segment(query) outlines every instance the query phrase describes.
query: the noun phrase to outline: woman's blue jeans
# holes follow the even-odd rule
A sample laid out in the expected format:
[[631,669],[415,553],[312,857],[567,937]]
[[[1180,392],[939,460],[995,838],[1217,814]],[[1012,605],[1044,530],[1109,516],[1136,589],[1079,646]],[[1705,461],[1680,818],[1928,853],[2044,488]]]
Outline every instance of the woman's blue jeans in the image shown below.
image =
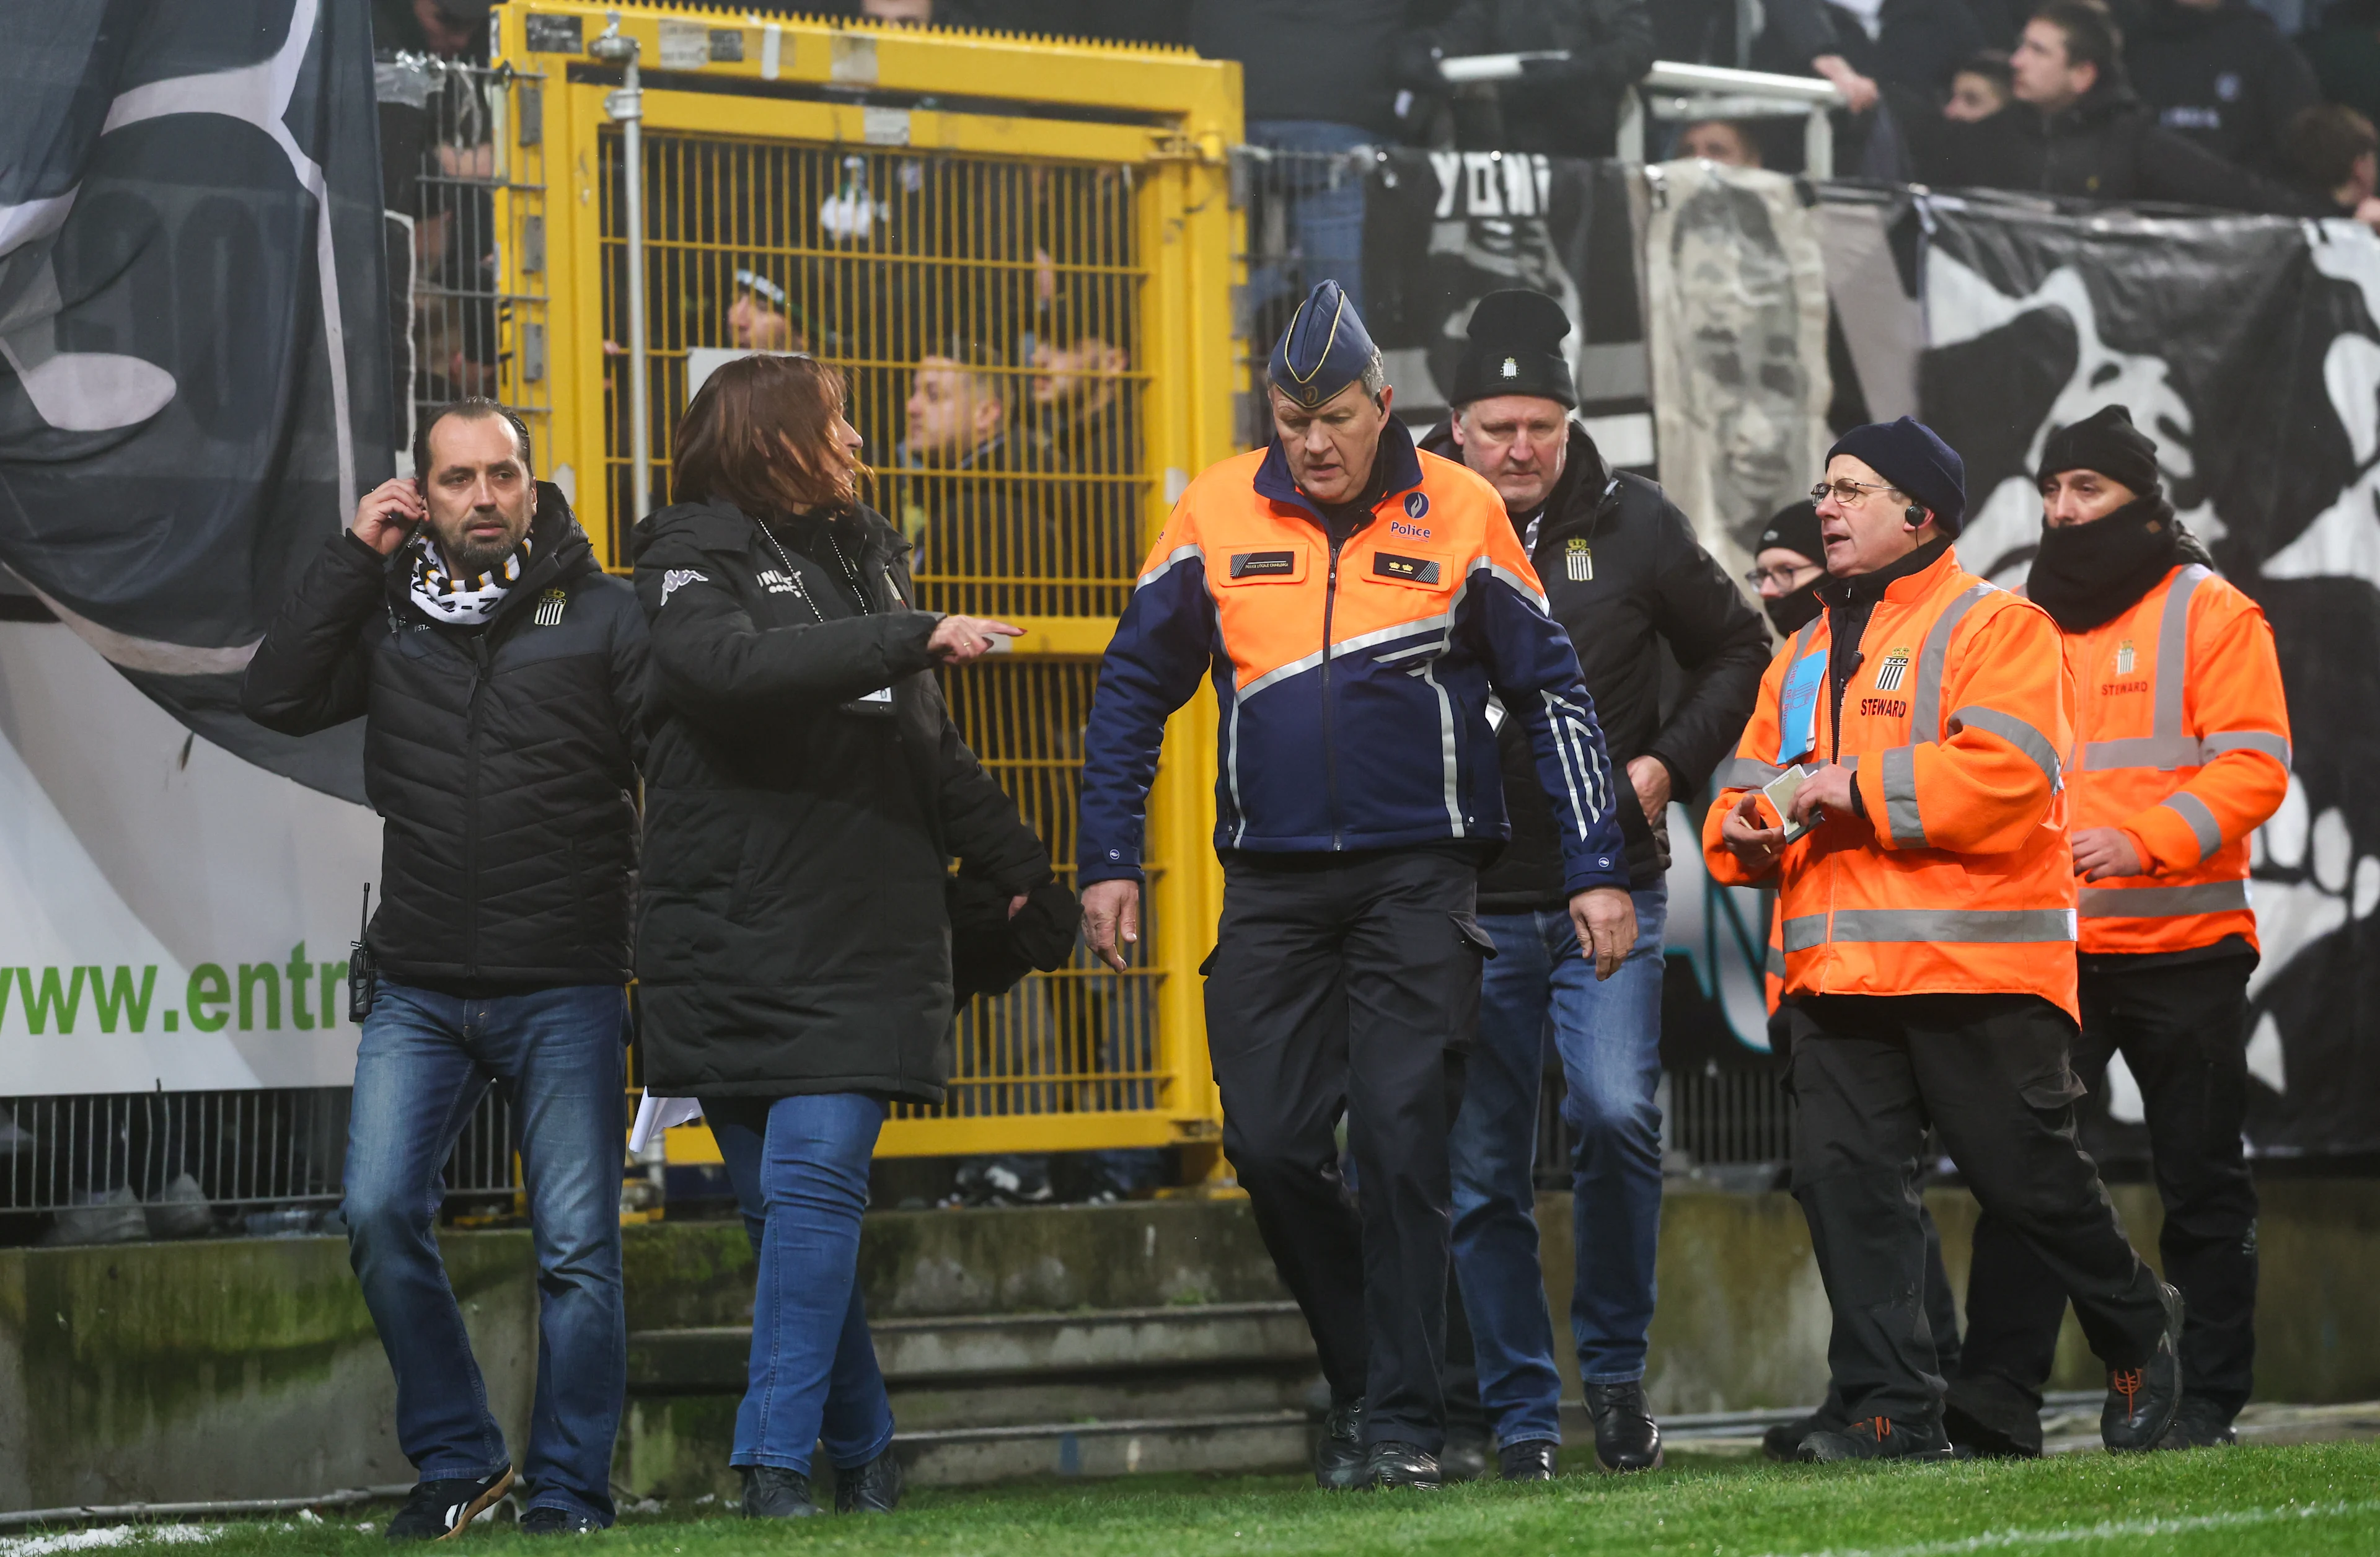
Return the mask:
[[737,1414],[731,1465],[767,1466],[809,1475],[817,1446],[839,1470],[862,1466],[885,1451],[894,1431],[892,1412],[869,1333],[857,1277],[857,1256],[873,1150],[886,1113],[884,1102],[862,1094],[842,1093],[708,1102],[705,1107],[759,1259],[747,1391]]

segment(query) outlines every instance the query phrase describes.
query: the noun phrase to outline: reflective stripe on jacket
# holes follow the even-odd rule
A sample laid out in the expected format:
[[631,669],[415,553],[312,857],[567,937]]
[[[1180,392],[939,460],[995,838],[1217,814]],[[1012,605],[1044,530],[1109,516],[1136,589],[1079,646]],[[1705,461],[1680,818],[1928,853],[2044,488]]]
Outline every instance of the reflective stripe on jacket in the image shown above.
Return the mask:
[[[1930,566],[1888,584],[1861,637],[1862,660],[1841,696],[1840,728],[1825,670],[1831,655],[1830,614],[1804,626],[1772,662],[1736,758],[1719,769],[1720,793],[1705,819],[1705,856],[1717,881],[1753,885],[1753,878],[1720,839],[1721,821],[1744,789],[1766,783],[1797,760],[1814,768],[1832,759],[1852,769],[1866,818],[1834,816],[1784,849],[1779,878],[1785,993],[2034,992],[2076,1014],[2075,906],[2059,756],[2071,746],[2071,695],[2054,623],[2039,608],[1962,570],[1949,550]],[[1809,724],[1810,752],[1780,725],[1780,698],[1791,668],[1813,655],[1820,681]]]
[[1157,541],[1104,659],[1085,745],[1078,883],[1140,876],[1145,804],[1167,717],[1209,675],[1219,704],[1216,847],[1265,852],[1330,852],[1507,837],[1497,741],[1487,713],[1492,693],[1527,732],[1560,827],[1566,892],[1630,884],[1614,804],[1617,785],[1569,638],[1547,614],[1544,594],[1493,487],[1460,464],[1420,453],[1393,420],[1381,438],[1388,490],[1363,525],[1334,547],[1323,518],[1296,488],[1277,446],[1217,463],[1187,488]]
[[2289,725],[2273,635],[2258,605],[2202,565],[2179,566],[2125,613],[2089,632],[2063,636],[2065,660],[2077,687],[2079,758],[2070,780],[2073,828],[2117,827],[2132,842],[2145,873],[2082,884],[2080,949],[2085,953],[2143,954],[2196,949],[2237,934],[2256,944],[2255,920],[2249,901],[2249,834],[2277,809],[2287,791],[2290,751]]

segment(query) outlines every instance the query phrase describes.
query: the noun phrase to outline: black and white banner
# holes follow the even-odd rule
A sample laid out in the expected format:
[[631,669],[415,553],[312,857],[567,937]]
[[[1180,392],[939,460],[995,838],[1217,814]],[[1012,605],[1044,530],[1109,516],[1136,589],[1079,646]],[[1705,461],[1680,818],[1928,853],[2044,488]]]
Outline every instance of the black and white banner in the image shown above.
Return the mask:
[[[2048,432],[2119,402],[2155,438],[2173,500],[2229,578],[2262,604],[2277,638],[2296,748],[2288,802],[2255,838],[2253,897],[2265,956],[2252,981],[2250,1139],[2260,1155],[2342,1154],[2380,1150],[2380,240],[2357,225],[2237,217],[2167,221],[2107,213],[2065,216],[2028,204],[1934,199],[1917,212],[1925,341],[1914,374],[1922,416],[1965,456],[1972,513],[1959,547],[1969,566],[2006,583],[2021,580],[2039,532],[2040,506],[2031,476]],[[2139,1120],[2138,1090],[2119,1074],[2107,1100],[2117,1122]]]

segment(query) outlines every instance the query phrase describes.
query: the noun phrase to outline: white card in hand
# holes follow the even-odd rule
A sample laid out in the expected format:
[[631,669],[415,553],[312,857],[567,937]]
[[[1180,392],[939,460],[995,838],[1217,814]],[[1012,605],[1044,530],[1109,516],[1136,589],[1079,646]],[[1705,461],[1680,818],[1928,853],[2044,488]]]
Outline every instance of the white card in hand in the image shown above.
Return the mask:
[[1775,808],[1784,828],[1783,843],[1790,844],[1809,832],[1808,824],[1791,821],[1790,809],[1792,801],[1810,776],[1809,771],[1797,763],[1762,787],[1762,791]]

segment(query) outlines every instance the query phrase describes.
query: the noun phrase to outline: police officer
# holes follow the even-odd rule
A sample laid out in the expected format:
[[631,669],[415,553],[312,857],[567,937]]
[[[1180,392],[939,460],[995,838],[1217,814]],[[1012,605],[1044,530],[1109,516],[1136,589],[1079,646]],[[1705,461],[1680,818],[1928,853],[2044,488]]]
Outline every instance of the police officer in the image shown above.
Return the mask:
[[[2165,1443],[2183,1447],[2233,1441],[2231,1422],[2252,1388],[2257,1198],[2240,1145],[2246,1094],[2246,982],[2258,959],[2256,920],[2248,902],[2249,834],[2277,809],[2289,788],[2289,728],[2273,634],[2256,603],[2209,570],[2207,554],[2180,523],[2162,489],[2154,444],[2114,405],[2050,436],[2038,474],[2046,523],[2026,590],[2057,622],[2078,695],[2077,770],[2070,777],[2072,871],[2082,879],[2079,922],[2081,1032],[2073,1064],[2085,1086],[2099,1091],[2112,1055],[2120,1052],[2141,1089],[2165,1218],[2160,1236],[2164,1271],[2188,1301],[2180,1350],[2189,1390]],[[2039,1396],[2051,1367],[2066,1294],[2005,1219],[1987,1210],[1977,1226],[1968,1295],[1969,1349],[1949,1397],[1952,1436],[1984,1453],[2040,1453]]]
[[[1306,1316],[1334,1398],[1315,1466],[1324,1487],[1438,1485],[1451,1189],[1447,1141],[1491,943],[1474,918],[1476,869],[1508,834],[1490,700],[1526,730],[1557,818],[1569,912],[1584,954],[1609,978],[1636,938],[1613,775],[1573,654],[1492,485],[1458,464],[1419,452],[1397,420],[1380,357],[1337,283],[1323,281],[1300,306],[1268,363],[1275,441],[1209,468],[1183,494],[1151,553],[1105,658],[1086,737],[1079,865],[1090,946],[1117,969],[1136,935],[1145,802],[1167,719],[1210,674],[1220,708],[1216,836],[1226,890],[1206,992],[1209,1048],[1225,1113],[1225,1145],[1277,1267]],[[1362,1192],[1360,1218],[1340,1174],[1333,1130],[1343,1113]]]
[[[1930,1121],[1987,1213],[2003,1218],[2073,1297],[2087,1337],[2110,1369],[2102,1438],[2113,1449],[2151,1449],[2169,1426],[2180,1400],[2180,1298],[2149,1271],[2124,1239],[2093,1163],[2074,1141],[2068,1051],[2076,1028],[2073,886],[2059,757],[2070,748],[2071,706],[2055,625],[2044,611],[1963,571],[1950,547],[1965,506],[1962,462],[1928,428],[1906,419],[1852,429],[1834,446],[1815,498],[1828,573],[1823,618],[1805,625],[1770,664],[1754,718],[1706,821],[1706,855],[1716,880],[1740,886],[1777,878],[1796,1132],[1791,1172],[1834,1315],[1828,1363],[1851,1422],[1803,1440],[1802,1459],[1948,1458],[1943,1381],[1923,1302],[1925,1243],[1917,1192],[1923,1136]],[[1802,773],[1782,806],[1757,786]]]

